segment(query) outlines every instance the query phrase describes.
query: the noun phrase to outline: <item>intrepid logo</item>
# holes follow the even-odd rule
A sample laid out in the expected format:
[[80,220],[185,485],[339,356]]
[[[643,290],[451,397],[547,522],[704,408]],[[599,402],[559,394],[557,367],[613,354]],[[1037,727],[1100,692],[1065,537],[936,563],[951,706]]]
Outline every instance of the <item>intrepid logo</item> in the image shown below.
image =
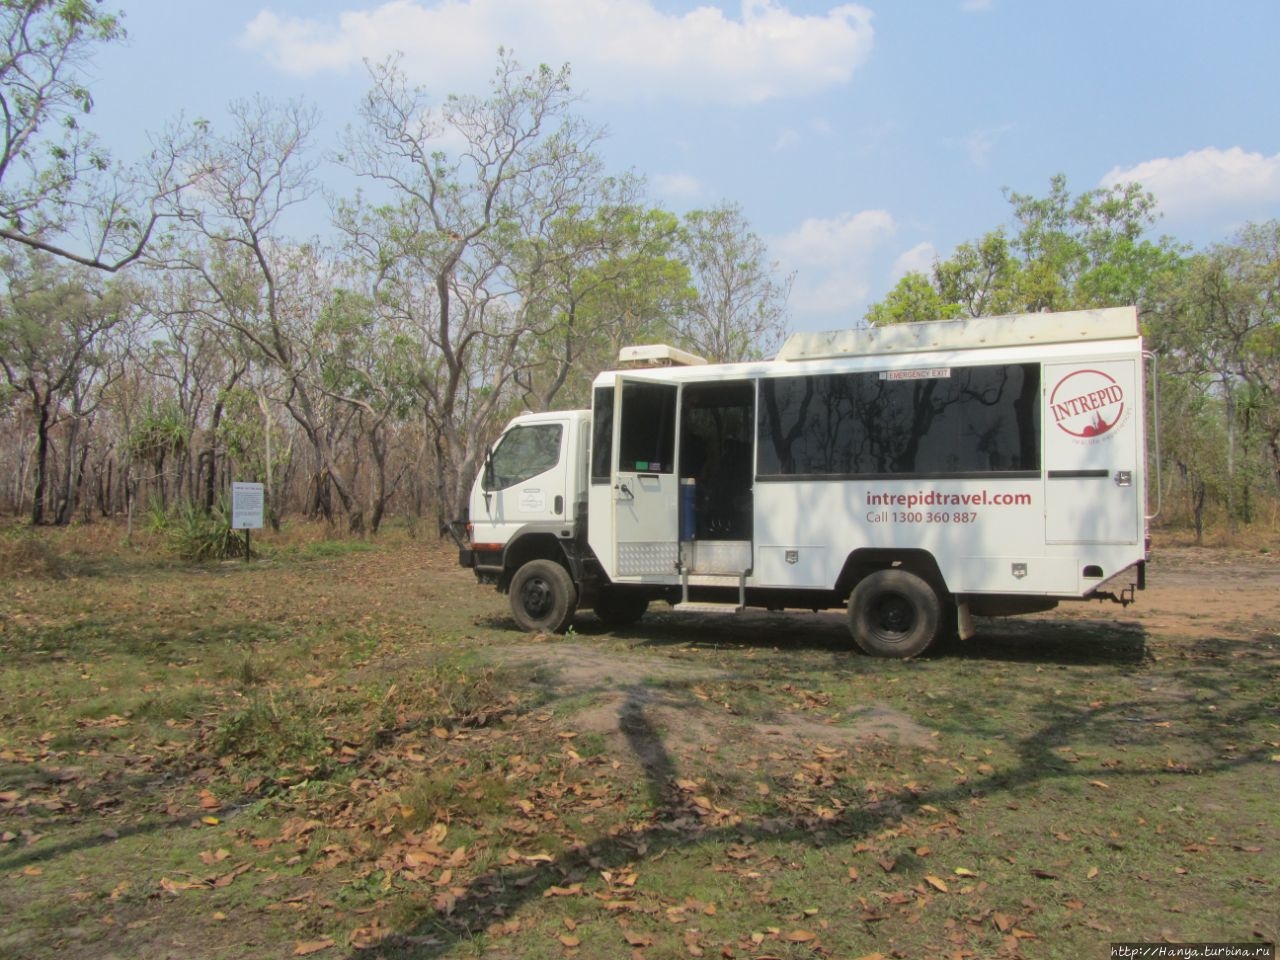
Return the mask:
[[1054,388],[1050,396],[1050,408],[1055,424],[1071,436],[1086,439],[1097,438],[1109,432],[1120,422],[1125,412],[1125,392],[1113,377],[1101,371],[1086,369],[1067,374]]

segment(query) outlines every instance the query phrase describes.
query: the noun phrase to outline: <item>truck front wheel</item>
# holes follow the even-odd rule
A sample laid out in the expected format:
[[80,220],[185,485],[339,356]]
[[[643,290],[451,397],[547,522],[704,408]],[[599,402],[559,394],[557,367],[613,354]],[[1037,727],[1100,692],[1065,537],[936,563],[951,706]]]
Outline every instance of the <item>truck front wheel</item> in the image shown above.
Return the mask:
[[942,604],[936,591],[919,576],[899,568],[875,571],[858,583],[849,599],[848,610],[850,628],[856,643],[865,652],[872,655],[903,659],[920,655],[931,645],[940,631]]
[[536,559],[523,564],[512,578],[509,589],[509,601],[514,618],[523,630],[557,634],[567,627],[576,610],[578,597],[577,590],[569,574],[562,565],[550,560]]

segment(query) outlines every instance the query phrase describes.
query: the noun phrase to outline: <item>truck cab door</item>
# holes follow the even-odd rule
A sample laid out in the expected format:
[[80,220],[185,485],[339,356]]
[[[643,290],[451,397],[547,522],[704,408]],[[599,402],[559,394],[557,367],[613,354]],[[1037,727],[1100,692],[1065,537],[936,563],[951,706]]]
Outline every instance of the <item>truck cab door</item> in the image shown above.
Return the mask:
[[473,542],[504,544],[517,528],[530,524],[564,524],[566,516],[570,463],[572,452],[569,436],[570,420],[534,422],[516,425],[503,434],[487,457],[473,495],[470,514],[473,525]]
[[1046,539],[1047,543],[1133,544],[1139,542],[1145,506],[1141,459],[1142,415],[1141,381],[1136,360],[1123,359],[1080,363],[1045,364],[1044,373]]
[[679,395],[679,385],[617,375],[615,382],[611,460],[613,525],[616,574],[621,577],[677,576],[678,558],[678,478],[675,468]]

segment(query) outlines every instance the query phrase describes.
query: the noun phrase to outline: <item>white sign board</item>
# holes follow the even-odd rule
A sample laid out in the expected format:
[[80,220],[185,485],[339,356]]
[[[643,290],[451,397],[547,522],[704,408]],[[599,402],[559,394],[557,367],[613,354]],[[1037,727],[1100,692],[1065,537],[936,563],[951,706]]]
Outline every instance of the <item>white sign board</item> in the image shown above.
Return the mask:
[[232,529],[261,529],[263,525],[264,485],[260,483],[232,482]]

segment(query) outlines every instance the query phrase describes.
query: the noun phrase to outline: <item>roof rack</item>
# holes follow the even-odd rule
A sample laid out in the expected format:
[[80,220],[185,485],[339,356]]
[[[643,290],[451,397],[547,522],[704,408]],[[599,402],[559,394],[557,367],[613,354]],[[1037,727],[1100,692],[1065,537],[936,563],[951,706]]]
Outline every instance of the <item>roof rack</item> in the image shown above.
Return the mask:
[[983,348],[987,347],[1133,338],[1139,335],[1136,307],[1124,307],[1050,313],[1018,314],[994,317],[908,323],[852,330],[792,334],[777,355],[778,361],[798,361],[839,357]]

